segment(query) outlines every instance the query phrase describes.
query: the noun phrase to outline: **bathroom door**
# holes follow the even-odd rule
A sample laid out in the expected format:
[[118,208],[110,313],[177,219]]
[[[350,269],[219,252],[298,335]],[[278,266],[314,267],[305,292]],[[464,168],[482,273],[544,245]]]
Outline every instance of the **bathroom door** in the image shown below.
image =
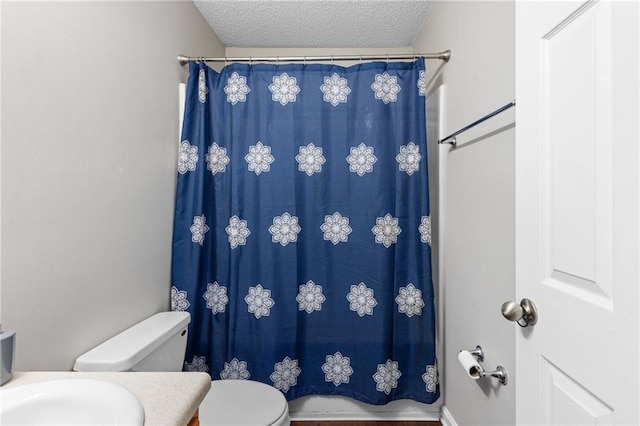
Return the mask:
[[521,328],[516,325],[516,415],[518,424],[640,424],[639,367],[639,265],[639,195],[640,127],[639,44],[640,2],[541,2],[516,2],[516,287],[517,301],[526,296],[538,304],[539,318],[537,325]]

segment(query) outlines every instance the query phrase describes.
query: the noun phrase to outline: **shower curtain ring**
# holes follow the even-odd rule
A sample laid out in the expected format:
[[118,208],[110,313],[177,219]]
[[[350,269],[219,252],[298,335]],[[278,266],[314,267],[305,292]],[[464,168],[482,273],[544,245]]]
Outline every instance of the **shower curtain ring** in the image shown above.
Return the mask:
[[334,63],[334,56],[332,53],[331,57],[331,61],[333,65]]
[[251,66],[252,64],[252,58],[253,57],[249,56],[249,62]]

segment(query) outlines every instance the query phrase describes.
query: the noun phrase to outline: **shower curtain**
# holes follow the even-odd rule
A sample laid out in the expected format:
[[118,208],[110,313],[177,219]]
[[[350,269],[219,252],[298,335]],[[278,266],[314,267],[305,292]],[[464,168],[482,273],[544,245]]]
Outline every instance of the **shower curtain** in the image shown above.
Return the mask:
[[375,405],[403,398],[432,404],[439,396],[438,371],[435,355],[435,322],[431,264],[431,238],[426,149],[424,58],[408,63],[375,62],[346,67],[315,64],[311,65],[231,64],[216,72],[203,63],[191,63],[178,165],[178,177],[173,242],[171,302],[173,310],[187,310],[191,315],[185,370],[208,372],[213,379],[257,380],[278,388],[289,400],[311,394],[342,395]]

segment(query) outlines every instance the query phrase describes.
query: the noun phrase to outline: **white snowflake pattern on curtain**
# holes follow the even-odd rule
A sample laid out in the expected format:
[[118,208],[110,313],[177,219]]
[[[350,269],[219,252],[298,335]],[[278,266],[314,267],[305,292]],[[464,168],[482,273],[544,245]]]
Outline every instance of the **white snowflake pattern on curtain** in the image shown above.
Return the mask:
[[199,157],[198,154],[198,150],[197,146],[190,145],[190,141],[186,140],[181,142],[179,150],[178,163],[178,172],[183,175],[189,171],[195,171]]
[[332,382],[336,387],[344,383],[349,383],[350,377],[354,371],[350,364],[350,358],[343,356],[339,351],[332,355],[327,355],[325,359],[326,361],[321,368],[325,375],[325,382]]
[[296,298],[300,311],[305,311],[309,314],[315,311],[321,311],[322,307],[322,304],[326,299],[322,292],[322,286],[316,284],[310,279],[307,283],[299,286],[299,292]]
[[221,379],[226,380],[247,380],[250,378],[250,374],[247,368],[247,364],[245,361],[241,361],[234,357],[229,363],[225,362],[224,365],[224,370],[220,374]]
[[418,228],[419,232],[421,236],[421,242],[427,244],[431,246],[432,241],[431,236],[431,220],[430,216],[421,216],[421,222]]
[[427,392],[434,393],[436,392],[439,381],[437,364],[432,365],[426,365],[426,372],[422,376],[422,378],[425,383],[425,387]]
[[219,313],[223,313],[229,300],[227,295],[227,291],[226,287],[219,285],[217,281],[207,284],[207,290],[202,297],[206,300],[206,307],[211,310],[214,315]]
[[198,98],[201,103],[205,103],[208,91],[208,89],[206,83],[206,79],[205,70],[200,70],[198,80]]
[[251,233],[247,225],[247,220],[241,220],[238,216],[234,215],[229,220],[229,225],[224,229],[228,235],[228,241],[232,250],[240,246],[246,245],[246,240]]
[[295,77],[291,77],[286,73],[284,73],[279,76],[274,76],[272,80],[274,82],[269,85],[269,89],[272,93],[272,100],[279,103],[284,106],[288,103],[296,101],[296,95],[300,92],[300,88],[297,84],[297,81]]
[[220,148],[216,142],[209,146],[208,151],[205,158],[207,165],[207,169],[211,171],[213,175],[220,172],[221,173],[226,171],[226,165],[230,162],[230,158],[227,156],[227,152],[226,148],[221,147]]
[[239,102],[245,102],[247,94],[251,91],[247,84],[247,80],[245,76],[240,76],[237,72],[233,72],[227,80],[227,84],[224,89],[227,96],[227,101],[233,105],[235,105]]
[[374,148],[366,146],[363,142],[356,147],[350,147],[350,153],[347,157],[347,161],[349,164],[349,171],[358,174],[358,176],[362,176],[373,171],[373,166],[376,162],[377,158],[374,154]]
[[373,308],[378,305],[374,295],[374,291],[366,286],[363,282],[362,282],[357,285],[351,285],[350,290],[346,297],[350,304],[350,310],[356,312],[361,317],[368,315],[373,315]]
[[291,387],[297,385],[297,379],[301,372],[301,370],[298,366],[298,359],[290,359],[287,355],[282,362],[279,362],[274,365],[274,372],[270,375],[270,379],[274,382],[274,387],[280,390],[284,393],[288,392]]
[[410,175],[419,170],[419,164],[422,157],[419,151],[419,147],[412,142],[410,142],[406,145],[401,145],[399,154],[396,157],[396,161],[398,162],[400,171],[403,171]]
[[306,146],[299,146],[299,153],[295,158],[298,163],[298,170],[304,172],[309,176],[311,176],[315,173],[320,173],[322,170],[322,165],[327,161],[323,155],[323,151],[321,147],[316,147],[312,142]]
[[195,216],[193,219],[193,223],[190,227],[190,231],[192,235],[192,242],[198,243],[201,247],[204,242],[206,232],[208,232],[209,228],[206,223],[206,218],[204,214],[200,216]]
[[410,283],[405,287],[400,287],[398,296],[395,299],[398,306],[398,312],[403,313],[410,317],[414,315],[421,315],[424,304],[422,297],[422,292],[411,283]]
[[323,94],[323,101],[330,103],[335,107],[342,103],[346,103],[348,96],[351,92],[351,90],[348,86],[348,82],[346,78],[341,78],[336,72],[330,77],[324,77],[324,83],[319,87]]
[[425,71],[420,71],[419,73],[419,77],[416,85],[417,85],[419,96],[426,96],[426,80]]
[[253,171],[256,175],[260,175],[261,173],[270,171],[270,165],[276,160],[271,154],[271,148],[262,144],[259,140],[256,145],[250,146],[249,152],[245,157],[245,159],[248,164],[249,171]]
[[302,230],[298,223],[298,218],[295,216],[291,216],[287,211],[283,215],[274,217],[273,220],[273,225],[269,227],[268,231],[272,236],[272,242],[279,243],[284,247],[291,242],[296,242],[298,233]]
[[348,242],[348,235],[352,233],[352,229],[349,225],[349,218],[343,216],[338,212],[336,212],[332,215],[326,215],[323,224],[319,227],[323,232],[323,236],[324,240],[329,241],[335,246],[341,242]]
[[187,292],[183,290],[179,290],[176,286],[172,286],[170,295],[171,305],[171,311],[185,311],[189,308],[190,304],[187,298]]
[[250,287],[247,295],[244,299],[248,306],[248,312],[254,315],[257,320],[264,316],[265,317],[270,315],[270,310],[274,305],[275,303],[271,297],[271,291],[263,288],[259,283],[254,287]]
[[397,96],[401,89],[401,88],[397,82],[397,77],[389,75],[386,71],[382,74],[376,74],[374,83],[370,86],[375,94],[375,98],[381,100],[386,104],[397,101]]
[[373,377],[376,383],[376,389],[387,394],[390,394],[391,390],[398,386],[398,380],[402,375],[399,369],[397,362],[389,359],[385,364],[380,364],[377,366],[377,370]]
[[208,372],[209,368],[206,362],[206,358],[203,356],[194,356],[192,362],[186,362],[186,370],[190,372]]
[[384,217],[378,217],[376,220],[376,225],[372,229],[372,231],[375,236],[375,242],[383,245],[387,248],[391,247],[391,245],[397,242],[397,237],[402,231],[398,223],[398,219],[391,216],[388,212]]

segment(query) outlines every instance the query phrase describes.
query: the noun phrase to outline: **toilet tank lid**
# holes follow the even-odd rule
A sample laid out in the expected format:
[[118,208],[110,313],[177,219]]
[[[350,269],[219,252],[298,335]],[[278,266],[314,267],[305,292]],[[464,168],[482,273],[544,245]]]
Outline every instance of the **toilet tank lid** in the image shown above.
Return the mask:
[[73,370],[78,371],[126,371],[130,369],[156,349],[189,324],[191,315],[187,312],[172,311],[158,313],[136,324],[77,358]]

